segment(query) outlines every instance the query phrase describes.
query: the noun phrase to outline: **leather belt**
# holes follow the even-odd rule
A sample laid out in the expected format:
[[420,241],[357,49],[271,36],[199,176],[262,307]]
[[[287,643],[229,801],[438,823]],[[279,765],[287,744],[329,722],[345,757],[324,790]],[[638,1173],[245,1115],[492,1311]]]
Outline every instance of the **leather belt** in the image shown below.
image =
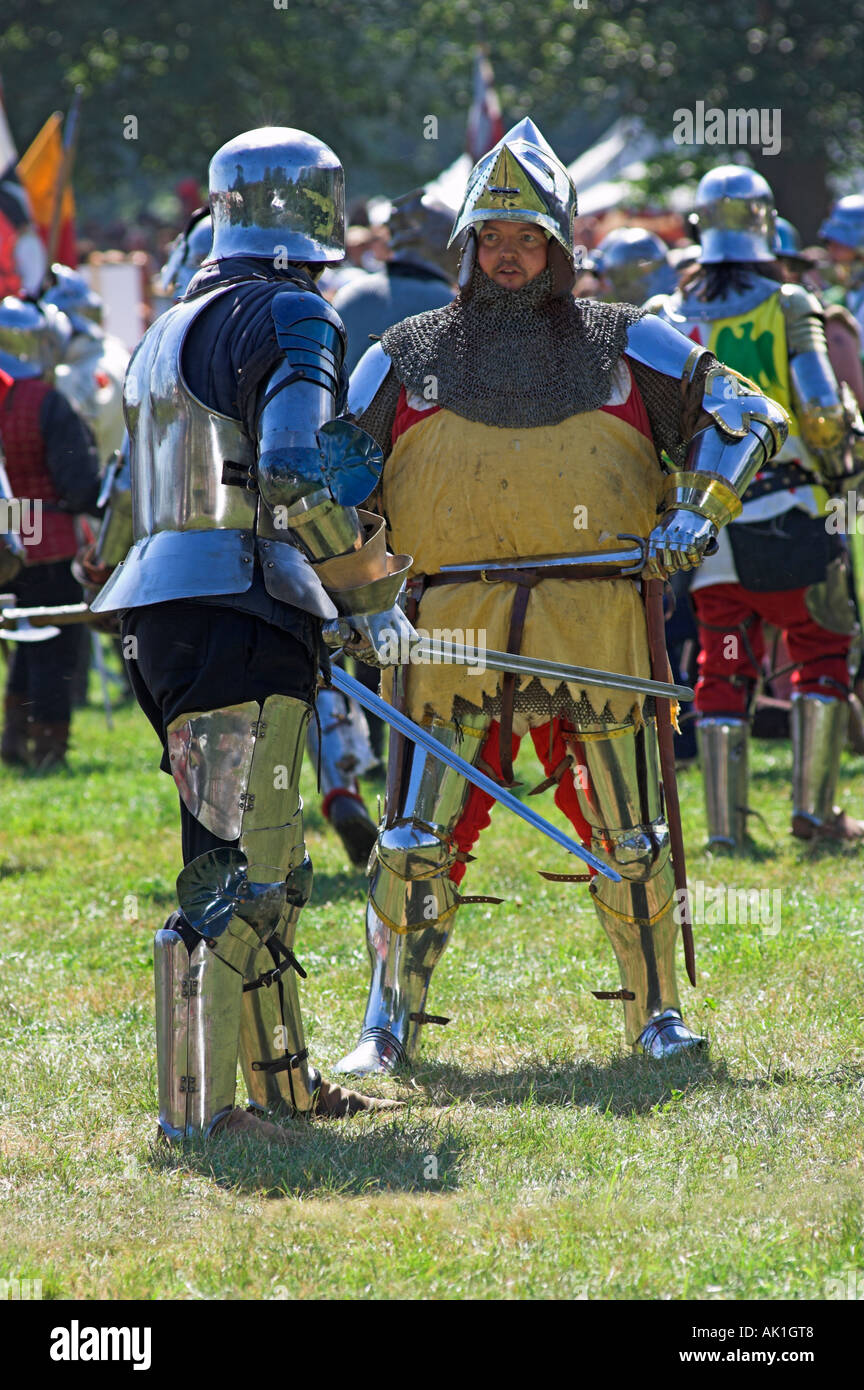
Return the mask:
[[[601,578],[621,578],[621,573],[598,575],[583,567],[563,564],[559,567],[532,568],[527,567],[497,570],[490,574],[485,571],[452,569],[444,573],[415,576],[409,583],[409,588],[418,603],[424,589],[447,584],[472,583],[511,583],[517,586],[505,651],[512,656],[520,652],[530,590],[545,579],[587,580]],[[517,674],[509,672],[503,675],[501,690],[501,711],[499,725],[499,755],[503,781],[506,786],[515,786],[513,765],[512,732]]]

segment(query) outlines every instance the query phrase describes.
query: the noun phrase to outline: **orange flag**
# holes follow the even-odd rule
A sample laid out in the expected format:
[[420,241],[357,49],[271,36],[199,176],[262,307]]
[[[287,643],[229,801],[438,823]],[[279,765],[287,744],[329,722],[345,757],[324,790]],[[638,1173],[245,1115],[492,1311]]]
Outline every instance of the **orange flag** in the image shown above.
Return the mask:
[[[48,245],[61,169],[64,157],[62,136],[64,116],[56,111],[47,120],[19,161],[17,167],[18,176],[25,187],[30,201],[33,219],[44,242]],[[55,254],[55,260],[73,267],[77,265],[74,222],[75,206],[71,185],[67,185],[63,196],[59,236]]]

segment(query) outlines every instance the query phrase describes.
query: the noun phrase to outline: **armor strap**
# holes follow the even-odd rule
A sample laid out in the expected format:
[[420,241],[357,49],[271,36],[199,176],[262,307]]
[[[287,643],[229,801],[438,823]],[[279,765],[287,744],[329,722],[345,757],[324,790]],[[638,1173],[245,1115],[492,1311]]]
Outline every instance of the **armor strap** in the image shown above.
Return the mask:
[[276,966],[271,970],[262,973],[256,980],[244,983],[242,992],[246,992],[262,987],[269,987],[280,979],[286,968],[291,967],[303,980],[308,978],[307,972],[303,968],[291,950],[284,945],[274,933],[266,943],[268,947],[283,959],[283,963]]
[[[501,708],[499,730],[499,757],[503,780],[506,786],[513,786],[515,782],[512,749],[512,735],[516,677],[515,673],[508,672],[503,675],[501,691]],[[505,650],[509,654],[519,654],[530,592],[542,577],[537,571],[529,571],[516,578],[517,587],[511,614],[510,627]]]
[[303,1049],[303,1051],[289,1056],[285,1056],[271,1061],[252,1061],[252,1070],[272,1074],[295,1069],[308,1058],[308,1049]]
[[567,754],[560,761],[549,776],[529,791],[528,795],[534,796],[544,792],[560,782],[567,770],[572,766],[574,759],[573,754]]

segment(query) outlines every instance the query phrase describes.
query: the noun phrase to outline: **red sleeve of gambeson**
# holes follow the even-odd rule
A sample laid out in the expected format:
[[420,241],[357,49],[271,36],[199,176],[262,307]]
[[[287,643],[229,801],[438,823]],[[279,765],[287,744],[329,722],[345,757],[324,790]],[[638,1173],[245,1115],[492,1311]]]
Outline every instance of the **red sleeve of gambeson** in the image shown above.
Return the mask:
[[417,409],[408,403],[406,390],[403,384],[400,390],[392,432],[392,441],[394,445],[398,438],[419,421],[423,420],[440,410],[439,406],[430,402],[429,406],[422,410]]
[[653,437],[649,418],[645,405],[634,376],[625,357],[624,360],[630,383],[630,390],[626,401],[619,405],[604,405],[601,409],[605,412],[616,416],[624,420],[651,441]]

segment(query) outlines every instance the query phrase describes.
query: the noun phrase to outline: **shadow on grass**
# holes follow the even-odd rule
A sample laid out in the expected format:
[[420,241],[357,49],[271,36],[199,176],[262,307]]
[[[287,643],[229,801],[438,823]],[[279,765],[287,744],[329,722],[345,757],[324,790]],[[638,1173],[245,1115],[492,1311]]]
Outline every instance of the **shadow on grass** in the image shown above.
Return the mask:
[[509,1071],[489,1070],[467,1071],[445,1063],[430,1063],[420,1066],[413,1077],[432,1103],[438,1106],[466,1102],[481,1106],[532,1104],[547,1106],[584,1106],[624,1115],[646,1112],[688,1090],[713,1084],[722,1064],[712,1064],[708,1058],[675,1059],[659,1064],[640,1057],[625,1057],[601,1066],[587,1061],[530,1063]]
[[[759,863],[775,860],[781,857],[782,846],[778,840],[772,840],[767,845],[759,843],[748,833],[742,848],[738,851],[715,845],[710,847],[705,840],[697,845],[687,845],[688,852],[695,858],[710,857],[715,865],[724,864],[732,864],[736,862]],[[765,836],[770,838],[771,832],[768,827],[761,827]]]
[[149,1160],[155,1171],[197,1173],[226,1188],[276,1199],[305,1197],[322,1200],[396,1193],[434,1194],[452,1192],[460,1186],[466,1143],[448,1119],[412,1121],[407,1110],[390,1122],[356,1121],[328,1123],[286,1122],[285,1127],[296,1140],[291,1147],[272,1146],[254,1139],[227,1136],[208,1141],[193,1139],[173,1148],[154,1143]]
[[430,1063],[418,1068],[413,1078],[432,1104],[442,1106],[468,1102],[489,1107],[523,1104],[588,1107],[621,1116],[647,1113],[677,1103],[687,1094],[715,1089],[768,1089],[813,1079],[780,1069],[763,1078],[730,1077],[725,1061],[711,1061],[710,1055],[698,1054],[659,1061],[630,1055],[601,1065],[583,1061],[529,1064],[512,1071],[466,1071],[452,1065]]
[[44,873],[48,865],[44,863],[16,863],[5,859],[0,864],[0,880],[17,876],[35,873]]

